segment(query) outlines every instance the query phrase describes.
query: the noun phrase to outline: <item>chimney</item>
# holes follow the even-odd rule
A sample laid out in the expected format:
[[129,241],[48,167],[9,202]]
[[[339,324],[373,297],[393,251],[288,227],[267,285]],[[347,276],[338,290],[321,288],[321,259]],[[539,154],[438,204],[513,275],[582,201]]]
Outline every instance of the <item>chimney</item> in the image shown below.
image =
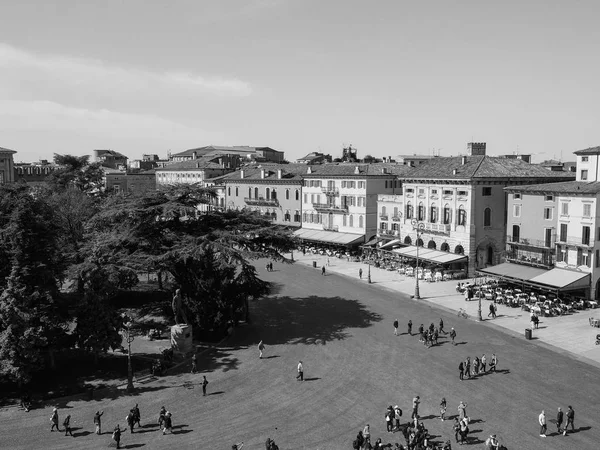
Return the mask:
[[458,171],[456,168],[454,169],[453,170],[453,175],[457,175]]
[[358,166],[356,166],[354,172],[354,174],[360,174],[360,171]]
[[243,169],[241,169],[240,172],[240,179],[243,179],[245,174]]
[[198,152],[194,151],[192,153],[192,158],[193,160],[197,159],[197,153]]
[[261,173],[260,171],[261,177],[261,179],[264,179],[265,177],[265,170],[261,168]]
[[387,174],[387,168],[383,167],[382,170],[382,174]]
[[467,163],[467,156],[463,155],[461,158],[461,164],[464,165]]
[[311,174],[312,172],[312,170],[310,166],[308,166],[307,170],[307,174]]
[[277,171],[277,178],[280,179],[282,178],[282,171],[283,170],[279,169]]

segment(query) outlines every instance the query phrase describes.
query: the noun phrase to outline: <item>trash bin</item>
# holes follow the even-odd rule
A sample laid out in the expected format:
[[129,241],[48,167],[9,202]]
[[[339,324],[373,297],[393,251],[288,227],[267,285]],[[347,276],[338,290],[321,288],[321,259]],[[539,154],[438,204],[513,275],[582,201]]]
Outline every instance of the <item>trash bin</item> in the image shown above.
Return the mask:
[[525,337],[527,340],[531,340],[532,338],[532,330],[528,328],[526,328],[525,331]]
[[313,268],[317,268],[317,261],[313,261]]

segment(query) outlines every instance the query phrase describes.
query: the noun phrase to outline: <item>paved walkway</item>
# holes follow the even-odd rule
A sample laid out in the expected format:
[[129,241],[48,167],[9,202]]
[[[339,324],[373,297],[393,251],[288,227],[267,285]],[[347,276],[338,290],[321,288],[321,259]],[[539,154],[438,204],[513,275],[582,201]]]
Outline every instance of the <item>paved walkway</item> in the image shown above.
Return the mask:
[[[589,317],[600,318],[600,309],[591,309],[557,317],[540,317],[539,329],[533,331],[533,342],[542,345],[552,346],[555,350],[567,352],[587,363],[600,367],[600,345],[595,345],[595,336],[600,333],[600,328],[592,328],[589,324]],[[457,312],[461,308],[465,309],[473,321],[478,319],[478,301],[465,302],[463,295],[456,293],[456,281],[436,282],[431,283],[420,281],[420,295],[422,301]],[[484,321],[491,326],[495,326],[524,337],[526,327],[530,328],[529,313],[520,309],[499,305],[496,319],[488,319],[490,301],[482,300],[481,307]],[[369,269],[367,264],[311,254],[304,255],[298,252],[293,254],[296,262],[311,266],[315,260],[319,271],[324,264],[327,271],[357,279],[359,278],[359,268],[363,269],[362,279],[366,284]],[[413,296],[415,288],[415,277],[407,277],[392,271],[371,267],[372,286]]]

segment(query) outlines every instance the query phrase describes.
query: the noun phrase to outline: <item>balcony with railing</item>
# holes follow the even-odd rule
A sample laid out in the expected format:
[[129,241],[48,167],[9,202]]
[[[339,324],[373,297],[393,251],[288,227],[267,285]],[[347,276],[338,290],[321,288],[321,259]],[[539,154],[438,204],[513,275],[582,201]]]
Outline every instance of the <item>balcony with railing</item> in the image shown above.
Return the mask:
[[344,214],[348,212],[348,207],[345,205],[336,205],[332,203],[313,203],[313,208],[317,211],[321,213],[325,213]]
[[386,214],[382,214],[378,217],[380,217],[380,221],[381,220],[387,221],[389,216]]
[[593,239],[590,235],[587,240],[583,240],[583,236],[560,236],[560,234],[557,234],[555,243],[561,245],[568,245],[580,247],[586,247],[584,248],[592,247],[596,244]]
[[529,246],[525,247],[520,247],[512,243],[508,243],[506,251],[506,260],[510,262],[530,266],[544,268],[553,268],[555,261],[555,250],[550,248],[536,247]]
[[332,196],[339,196],[339,188],[334,187],[330,186],[326,186],[328,187],[322,187],[321,190],[325,195]]
[[247,197],[243,199],[247,205],[256,206],[279,206],[279,203],[277,199],[270,199],[261,197],[255,198]]
[[451,224],[435,223],[425,222],[425,230],[430,232],[437,233],[445,234],[449,234],[451,229]]
[[384,237],[389,237],[398,238],[400,234],[399,230],[387,229],[383,229],[379,228],[377,233],[379,236]]
[[518,236],[507,235],[506,240],[508,244],[512,244],[516,246],[522,246],[542,248],[549,248],[554,249],[556,235],[552,235],[548,240],[544,240],[525,238]]
[[401,216],[392,216],[392,221],[395,222],[400,222],[401,220]]
[[325,225],[324,223],[323,228],[323,230],[328,231],[338,232],[339,230],[339,226],[335,225]]

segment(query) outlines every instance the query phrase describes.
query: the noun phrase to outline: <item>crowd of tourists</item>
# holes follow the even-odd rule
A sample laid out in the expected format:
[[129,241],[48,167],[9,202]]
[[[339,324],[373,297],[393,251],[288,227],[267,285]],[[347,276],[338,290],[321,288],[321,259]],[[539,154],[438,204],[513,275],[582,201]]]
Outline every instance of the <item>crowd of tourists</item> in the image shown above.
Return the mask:
[[459,372],[459,379],[462,380],[466,377],[468,379],[491,372],[496,372],[497,369],[498,359],[495,353],[492,353],[489,362],[489,372],[488,369],[488,361],[486,356],[484,353],[480,358],[476,355],[472,362],[469,356],[465,361],[461,361],[458,366]]

